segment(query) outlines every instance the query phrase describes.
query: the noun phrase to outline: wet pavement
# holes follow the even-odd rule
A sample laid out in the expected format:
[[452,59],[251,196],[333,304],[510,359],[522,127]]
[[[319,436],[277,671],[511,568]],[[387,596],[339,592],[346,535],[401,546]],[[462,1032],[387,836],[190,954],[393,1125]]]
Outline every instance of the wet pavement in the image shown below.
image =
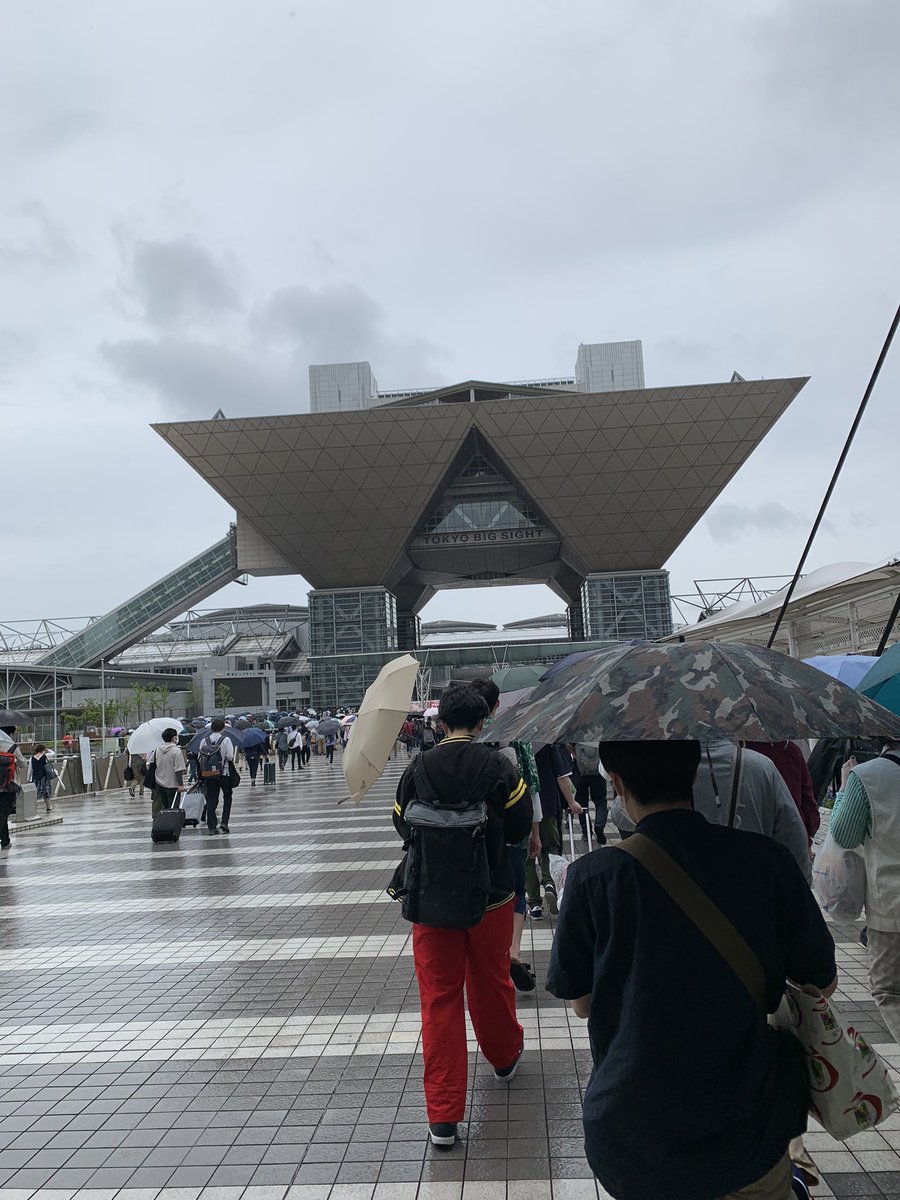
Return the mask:
[[[581,1146],[580,1097],[591,1067],[585,1026],[541,988],[518,1003],[528,1052],[512,1085],[500,1085],[471,1043],[469,1112],[460,1143],[448,1153],[427,1145],[418,1038],[418,1004],[407,925],[383,890],[400,855],[389,813],[402,755],[359,810],[335,802],[347,793],[339,766],[314,759],[307,772],[280,775],[276,786],[237,789],[229,836],[186,828],[177,846],[153,846],[149,837],[149,801],[115,796],[64,801],[65,824],[18,836],[0,861],[0,1200],[71,1200],[405,1200],[594,1200],[605,1195],[590,1177]],[[814,1131],[806,1139],[824,1175],[816,1196],[900,1197],[900,1116],[844,1145]],[[835,929],[841,973],[840,1010],[898,1066],[900,1053],[885,1031],[866,987],[865,954],[853,927]],[[542,981],[553,934],[549,918],[526,929],[526,952]]]

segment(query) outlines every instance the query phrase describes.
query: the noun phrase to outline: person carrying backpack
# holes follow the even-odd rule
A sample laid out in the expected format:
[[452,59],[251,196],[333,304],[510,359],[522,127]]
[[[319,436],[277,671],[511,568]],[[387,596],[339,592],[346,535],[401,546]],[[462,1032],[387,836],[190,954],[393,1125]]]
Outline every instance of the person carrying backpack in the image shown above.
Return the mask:
[[220,833],[217,824],[217,808],[220,792],[223,800],[221,831],[229,834],[229,821],[233,795],[230,771],[234,761],[234,744],[224,733],[225,723],[223,719],[217,718],[212,721],[209,734],[203,740],[198,749],[198,772],[202,783],[206,804],[207,827],[211,834]]
[[20,788],[16,781],[16,773],[19,768],[26,768],[26,761],[13,736],[16,731],[16,725],[0,727],[0,848],[4,849],[9,847],[11,843],[8,821],[9,816],[15,812],[17,794]]
[[434,747],[437,741],[435,730],[429,717],[425,722],[421,734],[421,750],[426,751]]
[[388,892],[403,903],[403,915],[413,923],[413,954],[420,995],[426,1107],[432,1144],[452,1147],[466,1110],[467,1062],[464,992],[479,1046],[502,1083],[513,1079],[524,1047],[523,1030],[516,1017],[515,990],[510,978],[510,946],[513,929],[514,884],[506,847],[521,842],[532,829],[532,801],[520,773],[505,756],[474,740],[489,713],[483,697],[468,684],[454,684],[444,692],[438,714],[448,733],[440,744],[416,757],[400,779],[392,818],[407,851]]

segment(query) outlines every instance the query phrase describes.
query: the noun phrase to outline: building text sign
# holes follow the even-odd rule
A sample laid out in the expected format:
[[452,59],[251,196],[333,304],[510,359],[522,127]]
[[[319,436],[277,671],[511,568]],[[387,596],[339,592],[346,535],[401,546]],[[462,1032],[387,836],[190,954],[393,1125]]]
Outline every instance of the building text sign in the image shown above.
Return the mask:
[[428,534],[418,538],[418,545],[422,547],[433,547],[467,545],[500,544],[517,542],[546,540],[552,536],[548,530],[531,527],[527,528],[479,531],[474,530],[465,532]]

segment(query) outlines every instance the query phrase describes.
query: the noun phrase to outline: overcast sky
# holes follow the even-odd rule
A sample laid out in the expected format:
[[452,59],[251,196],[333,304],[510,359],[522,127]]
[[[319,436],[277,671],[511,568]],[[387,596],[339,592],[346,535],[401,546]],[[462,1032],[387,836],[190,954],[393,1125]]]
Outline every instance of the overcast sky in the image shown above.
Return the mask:
[[[897,233],[900,6],[895,0],[485,0],[313,0],[6,0],[0,7],[0,395],[5,423],[6,563],[0,620],[101,613],[223,535],[231,511],[149,428],[151,421],[304,411],[308,362],[368,358],[383,389],[477,378],[518,379],[573,371],[577,343],[642,337],[649,386],[809,374],[812,382],[669,563],[676,594],[699,578],[791,572],[897,302],[900,256]],[[809,565],[885,558],[900,549],[897,435],[900,345],[879,386]],[[513,619],[561,608],[546,588],[439,593],[425,616]],[[306,584],[297,577],[233,585],[207,604],[305,600]]]

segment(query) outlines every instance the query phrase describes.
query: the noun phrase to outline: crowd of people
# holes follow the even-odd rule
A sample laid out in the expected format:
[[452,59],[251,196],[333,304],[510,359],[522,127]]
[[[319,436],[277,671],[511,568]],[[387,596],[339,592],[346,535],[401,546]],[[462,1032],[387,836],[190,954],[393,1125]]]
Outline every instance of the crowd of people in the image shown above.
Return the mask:
[[129,753],[126,777],[131,797],[143,797],[149,785],[152,795],[152,815],[179,806],[185,809],[186,823],[205,823],[210,834],[229,833],[234,789],[241,780],[241,770],[246,769],[250,787],[256,787],[260,769],[276,762],[279,772],[304,770],[314,755],[323,757],[326,763],[333,765],[336,746],[345,747],[352,728],[352,720],[342,724],[327,711],[321,720],[296,713],[283,718],[277,729],[269,730],[257,725],[258,735],[246,742],[224,718],[216,718],[201,733],[181,733],[178,721],[161,732],[162,745],[146,753]]
[[[441,699],[434,744],[414,755],[398,786],[392,819],[406,851],[389,889],[413,925],[413,953],[421,1003],[426,1105],[430,1139],[436,1146],[453,1146],[465,1115],[467,1070],[465,1004],[479,1045],[500,1083],[512,1080],[524,1050],[524,1033],[516,1015],[516,991],[533,991],[538,981],[521,951],[524,924],[558,914],[545,987],[587,1021],[593,1063],[583,1114],[586,1158],[599,1181],[616,1200],[784,1200],[801,1191],[809,1084],[798,1041],[766,1020],[783,998],[787,981],[830,997],[838,985],[834,942],[810,886],[812,847],[821,816],[806,759],[797,744],[670,741],[503,747],[490,743],[490,723],[500,696],[491,680],[450,685]],[[831,819],[831,834],[840,846],[859,849],[865,862],[872,995],[892,1036],[900,1042],[900,745],[889,744],[871,762],[845,764]],[[725,953],[713,945],[679,889],[700,893],[758,965],[764,999],[757,1002]],[[562,900],[557,896],[551,868],[569,825],[599,851],[580,855],[567,869]]]

